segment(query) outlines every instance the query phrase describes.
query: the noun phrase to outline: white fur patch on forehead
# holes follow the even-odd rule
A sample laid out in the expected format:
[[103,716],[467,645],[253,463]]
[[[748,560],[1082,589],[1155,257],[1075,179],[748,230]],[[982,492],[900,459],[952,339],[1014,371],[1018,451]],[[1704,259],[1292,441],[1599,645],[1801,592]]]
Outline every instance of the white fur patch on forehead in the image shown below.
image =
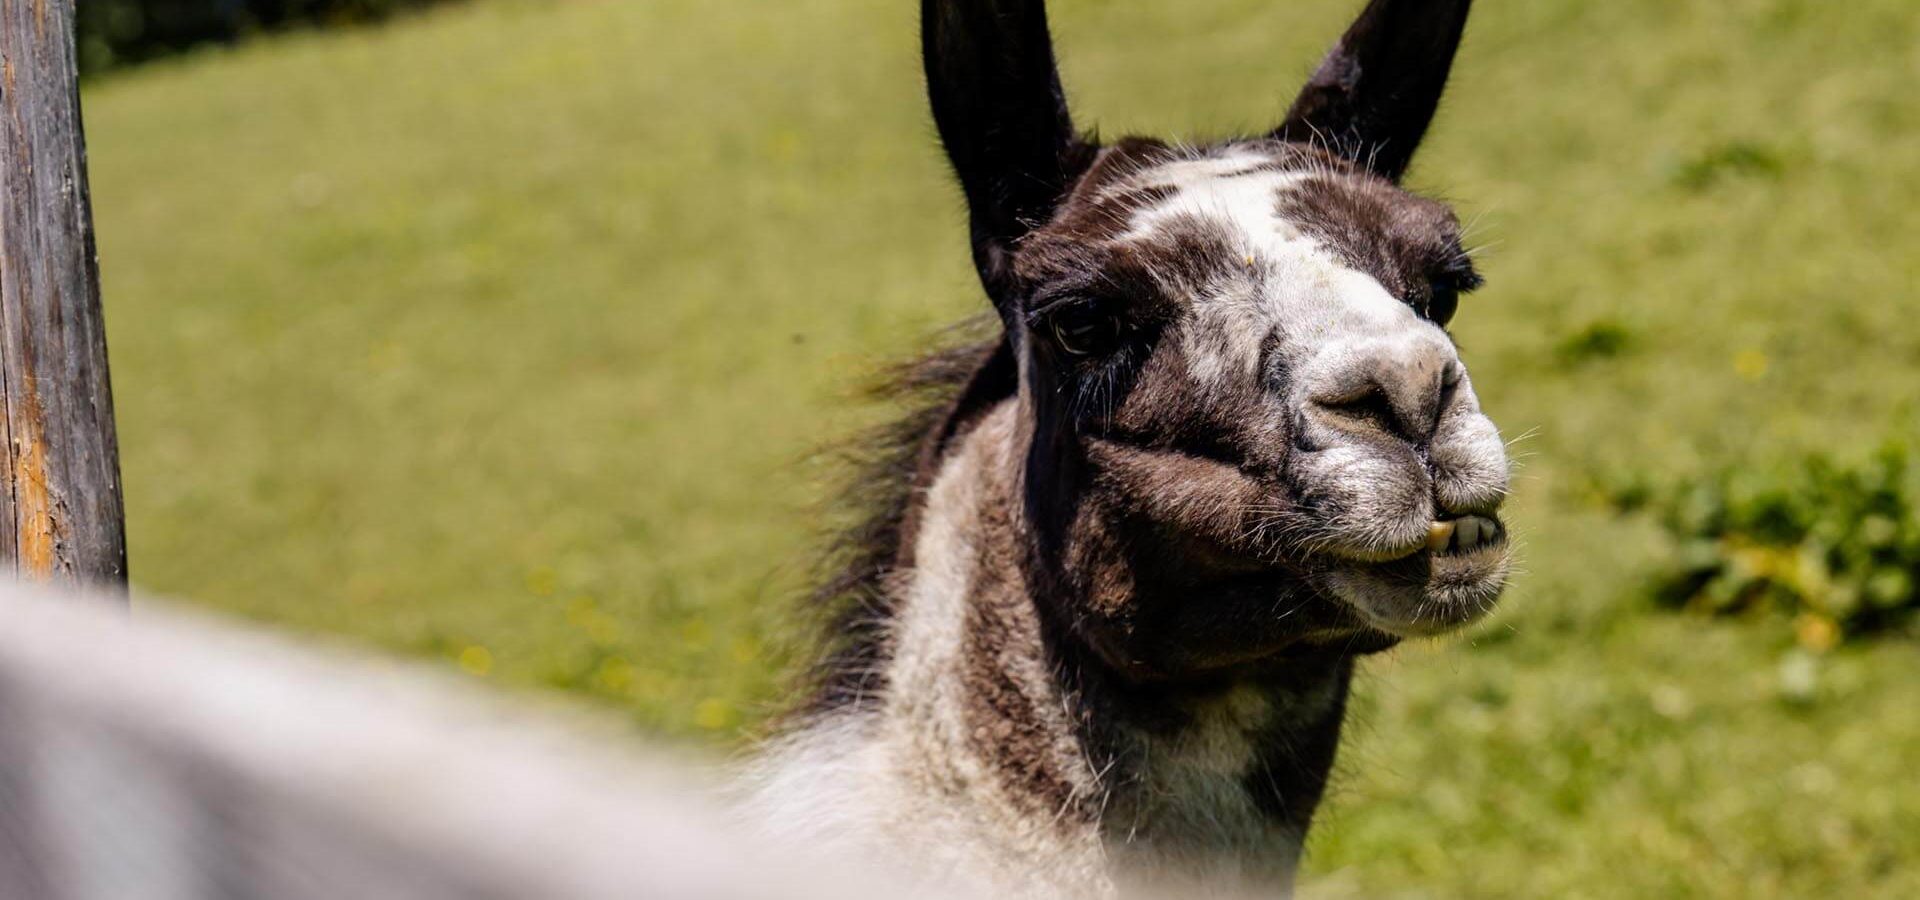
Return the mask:
[[1150,238],[1161,224],[1177,217],[1193,217],[1219,221],[1264,243],[1276,236],[1285,241],[1299,237],[1299,229],[1278,214],[1279,192],[1312,173],[1277,167],[1282,160],[1273,153],[1250,147],[1230,147],[1201,156],[1175,160],[1148,167],[1113,186],[1111,193],[1125,193],[1149,189],[1170,190],[1170,195],[1160,202],[1143,207],[1135,213],[1129,232],[1121,240]]
[[1277,161],[1273,155],[1250,148],[1231,148],[1213,154],[1175,160],[1148,166],[1116,186],[1121,190],[1161,187],[1181,187],[1208,180],[1233,176]]
[[1140,173],[1133,185],[1172,188],[1169,197],[1138,210],[1120,241],[1154,242],[1182,223],[1208,222],[1235,245],[1221,257],[1245,262],[1243,266],[1221,273],[1200,296],[1182,298],[1192,304],[1193,317],[1183,339],[1192,374],[1202,385],[1255,376],[1268,335],[1278,335],[1287,358],[1295,365],[1327,366],[1358,352],[1391,352],[1397,344],[1424,355],[1433,353],[1433,342],[1448,343],[1438,327],[1423,319],[1372,276],[1346,265],[1339,256],[1282,213],[1284,195],[1317,173],[1271,167],[1274,156],[1242,150],[1211,157],[1166,163]]
[[1174,194],[1163,202],[1143,209],[1136,214],[1127,238],[1147,237],[1153,234],[1159,225],[1173,218],[1187,216],[1219,221],[1249,239],[1248,253],[1257,253],[1262,247],[1275,241],[1287,242],[1302,239],[1302,230],[1279,214],[1278,203],[1282,190],[1308,177],[1302,173],[1261,169],[1248,170],[1243,164],[1222,173],[1206,174],[1193,170],[1175,174],[1182,179],[1162,186],[1174,188]]

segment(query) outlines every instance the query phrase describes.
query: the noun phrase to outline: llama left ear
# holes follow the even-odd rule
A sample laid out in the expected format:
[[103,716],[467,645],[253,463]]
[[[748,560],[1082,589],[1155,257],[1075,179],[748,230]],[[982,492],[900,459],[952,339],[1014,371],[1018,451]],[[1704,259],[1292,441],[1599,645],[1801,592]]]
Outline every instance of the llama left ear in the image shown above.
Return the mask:
[[1318,144],[1396,182],[1408,166],[1436,110],[1468,17],[1470,0],[1371,0],[1350,28],[1323,60],[1273,136],[1281,139]]
[[936,126],[969,204],[974,258],[981,277],[996,306],[1005,305],[1014,245],[1034,227],[1049,220],[1062,195],[1093,153],[1074,129],[1055,64],[1043,0],[922,0],[922,44],[927,88]]

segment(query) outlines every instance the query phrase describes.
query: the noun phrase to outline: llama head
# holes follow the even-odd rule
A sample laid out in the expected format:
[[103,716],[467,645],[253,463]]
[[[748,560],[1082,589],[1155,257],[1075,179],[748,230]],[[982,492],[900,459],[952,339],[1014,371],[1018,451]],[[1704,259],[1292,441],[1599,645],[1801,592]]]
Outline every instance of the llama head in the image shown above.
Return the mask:
[[1461,295],[1479,284],[1452,211],[1397,186],[1435,109],[1466,19],[1468,0],[1373,0],[1320,66],[1279,127],[1262,136],[1194,148],[1134,137],[1103,146],[1075,132],[1059,85],[1041,0],[924,0],[923,48],[934,117],[969,204],[974,259],[1019,371],[1021,521],[1028,577],[1059,623],[1100,658],[1133,678],[1188,678],[1235,671],[1326,649],[1360,652],[1459,626],[1487,612],[1505,583],[1508,549],[1496,511],[1507,491],[1507,458],[1496,428],[1481,412],[1466,369],[1445,329]]

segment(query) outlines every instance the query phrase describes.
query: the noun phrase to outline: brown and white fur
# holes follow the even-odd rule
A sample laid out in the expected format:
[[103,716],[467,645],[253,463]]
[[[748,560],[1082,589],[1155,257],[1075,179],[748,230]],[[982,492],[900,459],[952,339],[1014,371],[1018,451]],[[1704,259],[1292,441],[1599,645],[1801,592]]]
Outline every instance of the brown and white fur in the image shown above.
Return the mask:
[[835,652],[819,673],[817,692],[758,759],[751,810],[761,827],[809,845],[879,853],[930,878],[1030,896],[1105,896],[1145,881],[1223,893],[1287,886],[1333,761],[1355,658],[1475,620],[1492,606],[1506,580],[1506,533],[1494,513],[1507,492],[1507,459],[1445,328],[1459,294],[1479,285],[1450,210],[1396,186],[1432,115],[1466,19],[1467,0],[1372,0],[1271,134],[1194,148],[1134,137],[1103,145],[1073,130],[1056,74],[1041,0],[924,0],[923,46],[934,117],[969,202],[975,260],[1002,327],[986,344],[934,357],[917,378],[936,400],[908,424],[873,520],[857,535],[849,573],[824,592],[838,607]]

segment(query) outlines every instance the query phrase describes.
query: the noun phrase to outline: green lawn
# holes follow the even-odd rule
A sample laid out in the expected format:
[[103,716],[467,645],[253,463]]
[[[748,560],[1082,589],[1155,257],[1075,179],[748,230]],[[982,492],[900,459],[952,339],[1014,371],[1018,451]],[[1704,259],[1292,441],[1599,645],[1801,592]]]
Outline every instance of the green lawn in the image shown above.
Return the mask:
[[[853,399],[862,374],[979,305],[960,220],[919,96],[912,4],[893,0],[733,3],[492,1],[459,6],[375,30],[278,38],[107,77],[85,96],[137,585],[249,618],[425,657],[507,686],[563,686],[625,713],[648,732],[728,748],[781,700],[779,672],[796,653],[788,606],[811,568],[824,470],[810,452],[873,416]],[[1465,636],[1370,661],[1337,786],[1310,848],[1309,892],[1325,896],[1920,896],[1920,651],[1908,641],[1845,648],[1819,659],[1812,698],[1782,680],[1792,636],[1777,622],[1707,622],[1652,611],[1636,591],[1663,549],[1652,526],[1608,512],[1595,485],[1626,473],[1675,474],[1813,447],[1864,453],[1919,398],[1920,21],[1910,0],[1491,0],[1481,3],[1447,105],[1411,180],[1456,200],[1475,228],[1490,286],[1469,300],[1456,329],[1485,405],[1525,456],[1511,519],[1524,544],[1523,571],[1497,620]],[[1357,1],[1060,0],[1055,22],[1080,115],[1109,135],[1145,129],[1196,136],[1268,125]]]

